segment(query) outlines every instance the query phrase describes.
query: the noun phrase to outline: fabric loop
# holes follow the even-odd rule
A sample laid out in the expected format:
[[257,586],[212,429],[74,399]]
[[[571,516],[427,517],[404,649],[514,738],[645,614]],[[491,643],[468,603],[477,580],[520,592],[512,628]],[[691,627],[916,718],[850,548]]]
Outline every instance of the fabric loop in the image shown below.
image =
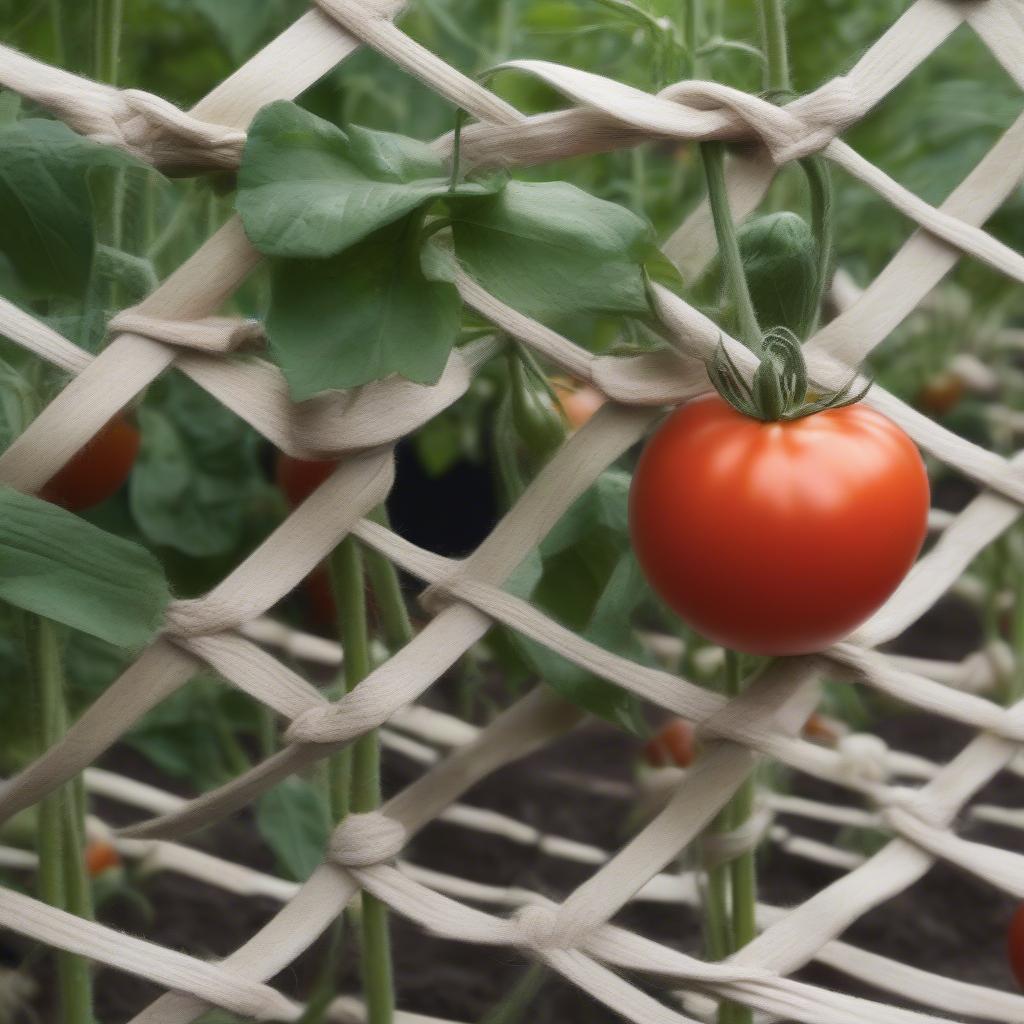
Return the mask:
[[333,832],[329,842],[328,855],[333,862],[345,868],[365,868],[394,860],[405,846],[408,838],[405,827],[395,819],[381,812],[349,813]]
[[513,918],[516,928],[515,940],[517,945],[541,953],[549,950],[571,948],[580,945],[579,937],[569,935],[562,922],[562,918],[558,911],[550,906],[538,904],[527,904],[518,910]]
[[195,320],[174,320],[149,316],[134,308],[128,308],[115,315],[107,325],[111,332],[123,332],[136,334],[167,344],[209,353],[227,353],[261,344],[266,340],[262,324],[254,319],[219,317],[208,317]]
[[883,782],[888,776],[887,754],[888,748],[881,738],[871,734],[861,733],[852,733],[840,738],[837,747],[840,758],[840,772],[847,777],[867,782]]
[[742,825],[727,832],[706,834],[701,841],[701,860],[706,868],[716,867],[734,860],[758,847],[771,827],[774,820],[774,812],[764,806],[759,806],[755,811]]

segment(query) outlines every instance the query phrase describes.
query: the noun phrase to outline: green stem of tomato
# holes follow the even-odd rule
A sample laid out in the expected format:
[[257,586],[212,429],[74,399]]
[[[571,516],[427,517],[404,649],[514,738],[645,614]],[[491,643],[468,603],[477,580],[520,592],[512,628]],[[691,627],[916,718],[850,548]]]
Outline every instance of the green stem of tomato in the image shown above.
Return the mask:
[[1012,705],[1024,699],[1024,566],[1019,558],[1008,559],[1015,568],[1013,583],[1015,594],[1011,630],[1011,639],[1015,655],[1015,665],[1006,682],[1007,704]]
[[724,145],[720,142],[707,142],[700,144],[707,182],[708,196],[725,276],[727,290],[736,310],[741,338],[745,345],[758,355],[761,351],[761,333],[746,279],[736,231],[730,208],[724,170]]
[[[413,630],[397,573],[392,563],[379,552],[368,547],[365,551],[366,568],[379,612],[384,642],[390,651],[394,652],[409,642],[413,636]],[[385,527],[391,528],[386,506],[381,505],[370,514],[369,518]]]
[[811,229],[817,245],[817,262],[815,286],[808,298],[802,317],[798,335],[802,341],[815,330],[824,295],[832,276],[834,241],[833,192],[830,170],[827,161],[820,157],[809,157],[799,161],[808,182],[811,208]]
[[480,1020],[480,1024],[520,1024],[548,976],[548,968],[540,964],[533,964],[517,981],[513,987],[501,1002],[489,1010]]
[[[331,558],[331,571],[337,580],[335,592],[343,650],[346,689],[350,692],[370,673],[371,667],[362,555],[356,539],[350,536],[343,540]],[[363,892],[361,917],[362,943],[361,965],[368,1024],[392,1024],[394,1011],[391,959],[386,906],[374,897]],[[350,808],[353,813],[370,813],[380,806],[380,756],[377,732],[373,730],[360,737],[352,747]]]
[[763,51],[765,56],[764,87],[768,92],[786,91],[791,88],[785,13],[783,0],[758,0],[759,20]]
[[[83,859],[84,824],[76,779],[51,792],[40,804],[37,847],[39,860],[38,885],[40,898],[50,905],[86,917],[91,917],[91,900]],[[35,690],[36,736],[39,751],[47,750],[61,738],[66,728],[67,714],[58,628],[51,620],[26,614],[23,619],[28,661]],[[69,1024],[93,1024],[92,987],[88,965],[84,958],[60,950],[56,955],[61,1020]]]

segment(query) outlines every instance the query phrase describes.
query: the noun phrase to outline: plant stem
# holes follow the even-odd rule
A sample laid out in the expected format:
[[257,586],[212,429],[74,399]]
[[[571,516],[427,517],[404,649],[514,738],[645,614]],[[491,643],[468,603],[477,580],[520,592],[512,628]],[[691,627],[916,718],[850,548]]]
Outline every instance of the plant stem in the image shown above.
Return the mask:
[[[729,953],[734,953],[753,939],[755,934],[756,886],[756,868],[753,850],[747,850],[731,861],[727,866],[731,893],[731,941]],[[740,786],[725,809],[729,829],[734,830],[743,826],[752,814],[755,792],[755,780],[751,775]],[[725,695],[730,698],[738,696],[742,690],[741,657],[734,651],[726,650]],[[722,1004],[718,1024],[750,1024],[753,1012],[748,1008],[737,1004]]]
[[730,208],[724,173],[724,145],[719,142],[705,142],[700,145],[706,174],[709,204],[711,208],[727,289],[736,310],[742,342],[756,354],[761,353],[761,331],[756,316],[745,275],[735,227]]
[[[91,901],[83,860],[81,806],[75,794],[76,781],[65,784],[49,794],[40,804],[37,847],[39,859],[38,883],[40,898],[52,906],[85,916],[91,916]],[[57,626],[48,619],[26,614],[24,621],[26,647],[35,693],[37,745],[40,751],[45,751],[62,737],[66,727],[65,688]],[[91,980],[87,961],[74,954],[58,951],[56,955],[61,1016],[63,1024],[93,1024]]]
[[763,50],[765,57],[764,88],[768,92],[785,91],[791,89],[785,14],[783,0],[758,0],[759,19]]
[[1012,705],[1024,698],[1024,566],[1016,558],[1013,562],[1016,570],[1014,583],[1015,592],[1014,612],[1012,626],[1012,640],[1015,657],[1015,665],[1007,680],[1007,704]]
[[519,1024],[547,978],[548,970],[543,964],[533,964],[519,979],[502,1001],[487,1012],[479,1024]]
[[[393,652],[408,643],[413,638],[413,630],[396,570],[387,558],[375,550],[367,548],[365,552],[366,569],[381,617],[381,624],[385,645]],[[385,527],[390,528],[390,521],[385,506],[381,505],[370,514],[369,518]]]
[[[345,537],[332,556],[332,570],[337,573],[336,598],[341,629],[346,687],[351,692],[369,673],[371,668],[362,558],[356,538]],[[394,1009],[391,959],[386,906],[365,891],[362,895],[362,977],[368,1024],[391,1024]],[[380,806],[380,759],[377,732],[373,729],[353,744],[350,810],[355,813],[369,813]]]
[[811,206],[811,229],[817,244],[817,264],[815,286],[810,295],[801,316],[801,329],[797,332],[802,342],[815,329],[825,292],[831,279],[834,241],[833,206],[833,194],[830,170],[826,161],[820,157],[809,157],[799,161],[808,182]]

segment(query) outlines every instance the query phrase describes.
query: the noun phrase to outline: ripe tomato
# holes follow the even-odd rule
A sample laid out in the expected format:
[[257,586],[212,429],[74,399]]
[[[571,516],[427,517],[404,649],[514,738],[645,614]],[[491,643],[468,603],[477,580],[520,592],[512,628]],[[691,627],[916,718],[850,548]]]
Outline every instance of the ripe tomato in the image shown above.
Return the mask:
[[44,485],[40,492],[42,498],[73,512],[83,511],[99,504],[115,493],[124,483],[130,473],[140,447],[140,435],[138,429],[122,415],[117,415],[102,430]]
[[305,460],[296,458],[278,451],[275,467],[275,482],[286,498],[289,507],[294,508],[303,502],[334,470],[338,464],[338,460]]
[[670,766],[685,768],[691,765],[695,756],[693,728],[689,722],[681,718],[673,718],[661,727],[647,742],[644,747],[644,758],[651,767],[658,768]]
[[85,863],[89,877],[95,878],[112,868],[120,866],[121,862],[120,855],[113,845],[104,841],[92,841],[87,844],[85,852]]
[[575,430],[583,426],[598,410],[605,402],[605,396],[594,387],[585,384],[577,385],[559,379],[552,382],[557,392],[559,401],[570,425]]
[[911,566],[926,536],[929,484],[921,456],[906,434],[888,419],[860,403],[788,421],[764,422],[740,414],[716,394],[686,404],[671,415],[647,444],[635,471],[630,498],[630,525],[635,551],[651,585],[677,613],[703,635],[727,647],[754,654],[787,655],[818,651],[845,636],[883,603]]
[[1008,931],[1007,948],[1010,964],[1019,986],[1024,990],[1024,904],[1020,904],[1013,917]]

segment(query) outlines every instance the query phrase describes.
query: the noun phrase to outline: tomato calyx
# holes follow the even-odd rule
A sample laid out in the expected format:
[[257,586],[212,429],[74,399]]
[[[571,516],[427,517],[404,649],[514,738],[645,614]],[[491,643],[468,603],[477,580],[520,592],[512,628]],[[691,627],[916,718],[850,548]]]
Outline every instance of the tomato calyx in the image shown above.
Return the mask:
[[809,383],[806,364],[799,339],[791,330],[780,326],[766,332],[760,337],[760,362],[749,384],[720,339],[711,360],[706,363],[709,378],[716,391],[731,406],[743,415],[766,422],[798,419],[830,409],[838,409],[860,401],[873,384],[871,380],[859,391],[852,391],[858,378],[855,373],[839,388],[809,397]]

